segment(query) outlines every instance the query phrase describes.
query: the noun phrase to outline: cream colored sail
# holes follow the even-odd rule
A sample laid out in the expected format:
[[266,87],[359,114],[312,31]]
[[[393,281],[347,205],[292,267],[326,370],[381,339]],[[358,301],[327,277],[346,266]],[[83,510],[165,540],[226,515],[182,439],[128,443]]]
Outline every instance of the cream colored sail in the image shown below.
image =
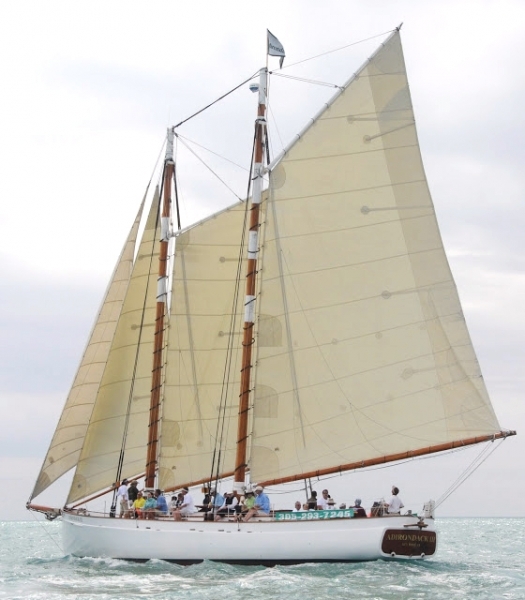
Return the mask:
[[271,480],[499,431],[468,333],[439,232],[421,160],[400,40],[396,31],[289,151],[270,175],[271,196],[267,208],[260,276],[257,367],[254,394],[251,475],[253,481]]
[[78,460],[101,380],[132,271],[134,254],[138,231],[144,205],[143,200],[113,272],[100,309],[55,432],[31,497],[37,496],[56,480],[76,465]]
[[[238,204],[179,235],[176,240],[165,378],[159,471],[159,484],[162,489],[211,478],[214,453],[221,473],[233,471],[236,442],[240,368],[240,354],[239,345],[243,323],[240,315],[244,298],[244,253],[241,246],[246,208],[245,204]],[[239,268],[241,275],[241,287],[236,301],[235,292]],[[228,346],[232,343],[236,351],[228,360]],[[230,382],[223,390],[224,381]]]
[[67,503],[83,498],[112,484],[115,480],[118,464],[122,459],[122,477],[137,474],[145,468],[150,395],[158,265],[158,215],[159,197],[157,189],[155,194],[135,261],[131,277],[98,390],[96,400],[88,427]]

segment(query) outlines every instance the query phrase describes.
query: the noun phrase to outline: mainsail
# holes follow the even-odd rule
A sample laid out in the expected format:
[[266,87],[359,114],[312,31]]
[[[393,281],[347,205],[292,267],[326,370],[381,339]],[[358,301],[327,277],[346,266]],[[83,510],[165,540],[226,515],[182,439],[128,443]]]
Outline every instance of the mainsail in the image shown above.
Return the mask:
[[117,324],[132,271],[136,241],[145,200],[144,197],[115,267],[77,372],[35,486],[31,498],[40,494],[55,481],[77,464],[93,409]]
[[271,173],[260,276],[257,366],[254,397],[251,476],[254,481],[273,481],[380,457],[500,431],[478,366],[440,236],[420,154],[399,34],[395,32],[294,144]]

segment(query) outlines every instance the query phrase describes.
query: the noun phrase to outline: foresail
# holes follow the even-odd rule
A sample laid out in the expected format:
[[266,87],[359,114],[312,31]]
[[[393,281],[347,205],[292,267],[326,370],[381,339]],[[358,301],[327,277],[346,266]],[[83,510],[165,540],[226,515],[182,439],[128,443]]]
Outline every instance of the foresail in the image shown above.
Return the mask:
[[135,247],[144,204],[143,200],[116,265],[71,388],[31,497],[37,496],[64,474],[76,465],[78,460],[101,380],[132,270]]
[[242,329],[242,305],[244,297],[244,277],[242,276],[240,293],[235,297],[236,280],[245,267],[241,250],[246,210],[246,203],[240,203],[184,232],[176,238],[175,257],[172,278],[172,289],[160,443],[159,484],[162,489],[171,489],[184,483],[206,480],[212,478],[218,467],[221,473],[233,471],[235,455],[240,371],[240,357],[238,350],[228,359],[228,348],[232,343],[238,347]]
[[486,391],[441,240],[421,160],[400,40],[396,31],[289,151],[271,174],[260,276],[257,367],[254,396],[252,450],[250,466],[252,481],[275,480],[472,437],[492,434],[500,430]]
[[158,216],[159,196],[157,188],[134,263],[132,274],[104,368],[91,417],[67,502],[71,503],[111,485],[117,476],[119,462],[122,462],[122,477],[136,474],[143,471],[145,466],[151,382],[152,357],[157,285],[159,226]]

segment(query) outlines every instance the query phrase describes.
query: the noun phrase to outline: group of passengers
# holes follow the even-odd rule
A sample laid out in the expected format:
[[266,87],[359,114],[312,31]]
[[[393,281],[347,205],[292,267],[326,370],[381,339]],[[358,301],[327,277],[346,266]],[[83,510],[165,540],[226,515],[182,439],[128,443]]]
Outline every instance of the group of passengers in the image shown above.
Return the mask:
[[116,496],[120,506],[120,518],[130,518],[153,519],[157,516],[168,516],[168,506],[165,498],[160,489],[138,491],[138,481],[134,480],[129,483],[127,479],[123,479],[118,489]]
[[[261,485],[247,490],[241,498],[236,491],[221,494],[216,490],[203,489],[205,496],[202,504],[197,507],[188,488],[184,488],[176,495],[172,496],[169,506],[160,489],[138,491],[138,481],[124,479],[118,489],[116,498],[120,506],[120,518],[154,519],[158,516],[171,516],[174,520],[179,521],[197,512],[203,512],[205,520],[219,521],[231,518],[246,522],[256,516],[268,516],[270,512],[270,502]],[[343,503],[338,506],[327,490],[323,489],[321,497],[317,497],[317,491],[311,491],[311,496],[305,504],[296,500],[293,512],[346,509],[347,505]],[[399,496],[399,488],[392,486],[392,496],[388,502],[383,501],[374,503],[369,516],[381,516],[385,514],[400,514],[404,506]],[[362,507],[360,498],[356,498],[353,505],[348,507],[352,509],[355,517],[367,517],[366,510]]]
[[239,496],[236,490],[222,494],[215,490],[208,493],[205,487],[203,490],[206,494],[200,510],[205,513],[205,517],[209,520],[221,521],[226,518],[234,518],[241,521],[248,521],[254,516],[267,516],[270,512],[270,501],[268,497],[264,492],[262,486],[256,486],[253,490],[249,488],[246,491],[244,496]]
[[[307,502],[303,504],[299,501],[295,502],[293,512],[299,512],[321,510],[343,510],[347,509],[346,503],[341,503],[338,508],[335,501],[330,495],[327,489],[323,489],[321,498],[317,498],[317,491],[312,491],[310,497]],[[400,514],[404,505],[399,496],[399,490],[396,486],[392,486],[392,495],[389,501],[375,502],[371,509],[370,516],[381,516],[385,514]],[[367,517],[367,513],[363,506],[360,498],[356,498],[353,505],[349,506],[353,511],[355,517]]]

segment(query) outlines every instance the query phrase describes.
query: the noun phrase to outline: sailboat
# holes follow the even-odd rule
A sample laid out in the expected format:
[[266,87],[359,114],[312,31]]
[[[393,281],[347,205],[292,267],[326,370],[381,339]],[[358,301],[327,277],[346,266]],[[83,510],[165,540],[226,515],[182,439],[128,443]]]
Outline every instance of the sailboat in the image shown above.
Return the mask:
[[[483,381],[441,239],[421,159],[398,27],[283,151],[271,163],[267,157],[266,116],[268,69],[260,70],[250,197],[185,228],[173,229],[176,126],[168,129],[162,184],[156,190],[147,215],[143,199],[113,273],[67,400],[27,507],[62,520],[64,551],[70,555],[138,560],[159,559],[185,564],[206,560],[267,565],[322,561],[422,559],[435,555],[437,543],[433,501],[426,502],[422,510],[357,518],[352,509],[292,512],[278,505],[246,522],[238,517],[219,521],[205,520],[200,512],[179,521],[167,516],[153,519],[114,518],[117,482],[144,478],[144,488],[171,491],[227,486],[242,496],[249,486],[280,486],[494,440],[516,434],[500,427]],[[53,508],[32,501],[71,469],[75,471],[65,505]],[[110,511],[91,507],[104,493],[113,500]]]

